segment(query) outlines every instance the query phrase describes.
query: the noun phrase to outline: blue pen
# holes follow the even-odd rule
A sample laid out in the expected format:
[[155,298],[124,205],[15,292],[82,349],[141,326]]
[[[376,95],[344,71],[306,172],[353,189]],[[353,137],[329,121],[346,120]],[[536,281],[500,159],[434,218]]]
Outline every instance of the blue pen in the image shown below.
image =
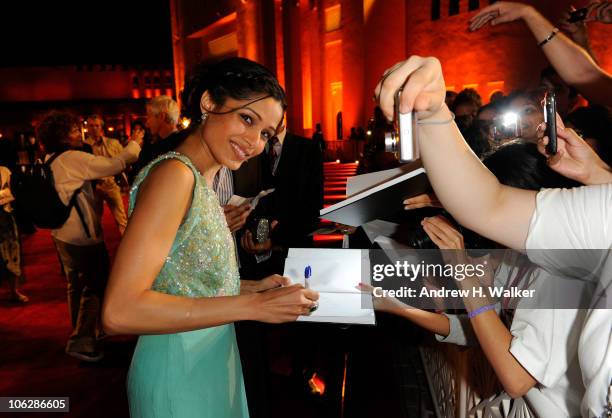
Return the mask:
[[310,288],[310,280],[309,280],[312,275],[312,269],[310,265],[307,265],[304,270],[305,288],[308,289]]
[[[308,289],[310,288],[310,279],[312,275],[312,269],[310,265],[307,265],[304,270],[305,288]],[[314,302],[312,306],[310,307],[310,311],[311,313],[317,310],[318,308],[318,303]]]

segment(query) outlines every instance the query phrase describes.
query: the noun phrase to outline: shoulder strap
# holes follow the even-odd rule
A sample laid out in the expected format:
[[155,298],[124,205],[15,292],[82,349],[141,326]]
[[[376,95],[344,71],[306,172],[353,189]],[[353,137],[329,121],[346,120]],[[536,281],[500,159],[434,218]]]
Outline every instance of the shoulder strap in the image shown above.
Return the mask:
[[[68,209],[72,210],[73,206],[75,208],[80,219],[86,234],[88,238],[91,238],[91,235],[83,214],[82,210],[78,204],[77,199],[78,195],[82,192],[82,188],[79,188],[74,191],[68,204]],[[51,163],[58,157],[65,152],[70,150],[66,149],[67,150],[58,151],[43,164],[50,167]]]
[[67,151],[70,151],[68,150],[63,150],[55,153],[44,163],[45,165],[50,166],[53,161],[62,154]]
[[82,188],[78,188],[78,189],[74,191],[68,205],[69,210],[70,210],[74,207],[75,208],[80,219],[84,229],[87,236],[87,238],[91,238],[91,235],[89,229],[82,211],[76,199],[78,195],[82,192]]

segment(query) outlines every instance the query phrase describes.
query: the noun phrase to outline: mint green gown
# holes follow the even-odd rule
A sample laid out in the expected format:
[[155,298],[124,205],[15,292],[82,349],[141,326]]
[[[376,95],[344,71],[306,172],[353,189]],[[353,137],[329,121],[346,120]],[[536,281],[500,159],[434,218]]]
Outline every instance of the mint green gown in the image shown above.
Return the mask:
[[[160,335],[140,335],[134,354],[128,376],[128,394],[131,417],[185,418],[189,417],[238,418],[248,417],[248,413],[241,366],[233,323],[194,331]],[[233,241],[216,194],[207,185],[205,180],[187,157],[175,152],[170,152],[155,159],[140,172],[135,181],[130,194],[130,215],[133,210],[139,187],[152,168],[161,161],[172,158],[181,161],[191,169],[195,178],[192,204],[185,219],[179,228],[174,242],[163,266],[152,287],[156,291],[168,294],[196,298],[238,295],[240,288],[239,275],[233,249]]]

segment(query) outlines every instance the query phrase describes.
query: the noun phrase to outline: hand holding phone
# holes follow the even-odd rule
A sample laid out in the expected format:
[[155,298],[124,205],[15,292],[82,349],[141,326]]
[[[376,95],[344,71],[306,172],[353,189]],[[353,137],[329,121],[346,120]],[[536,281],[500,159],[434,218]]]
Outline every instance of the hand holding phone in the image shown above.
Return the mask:
[[574,10],[569,13],[569,17],[567,20],[568,23],[575,23],[580,22],[585,20],[588,14],[589,10],[588,8],[579,8],[581,9]]
[[557,154],[557,140],[556,117],[556,101],[554,92],[548,91],[545,96],[543,101],[544,113],[544,120],[546,124],[545,134],[548,138],[548,143],[546,146],[546,150],[548,154]]

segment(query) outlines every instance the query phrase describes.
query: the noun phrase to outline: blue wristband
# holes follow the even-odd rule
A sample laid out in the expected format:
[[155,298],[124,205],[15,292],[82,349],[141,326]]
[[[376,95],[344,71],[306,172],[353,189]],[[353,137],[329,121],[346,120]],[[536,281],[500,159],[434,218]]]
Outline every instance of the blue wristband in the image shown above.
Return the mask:
[[473,318],[481,313],[491,310],[494,310],[496,306],[495,304],[493,304],[489,305],[483,306],[468,313],[468,318],[472,319]]

